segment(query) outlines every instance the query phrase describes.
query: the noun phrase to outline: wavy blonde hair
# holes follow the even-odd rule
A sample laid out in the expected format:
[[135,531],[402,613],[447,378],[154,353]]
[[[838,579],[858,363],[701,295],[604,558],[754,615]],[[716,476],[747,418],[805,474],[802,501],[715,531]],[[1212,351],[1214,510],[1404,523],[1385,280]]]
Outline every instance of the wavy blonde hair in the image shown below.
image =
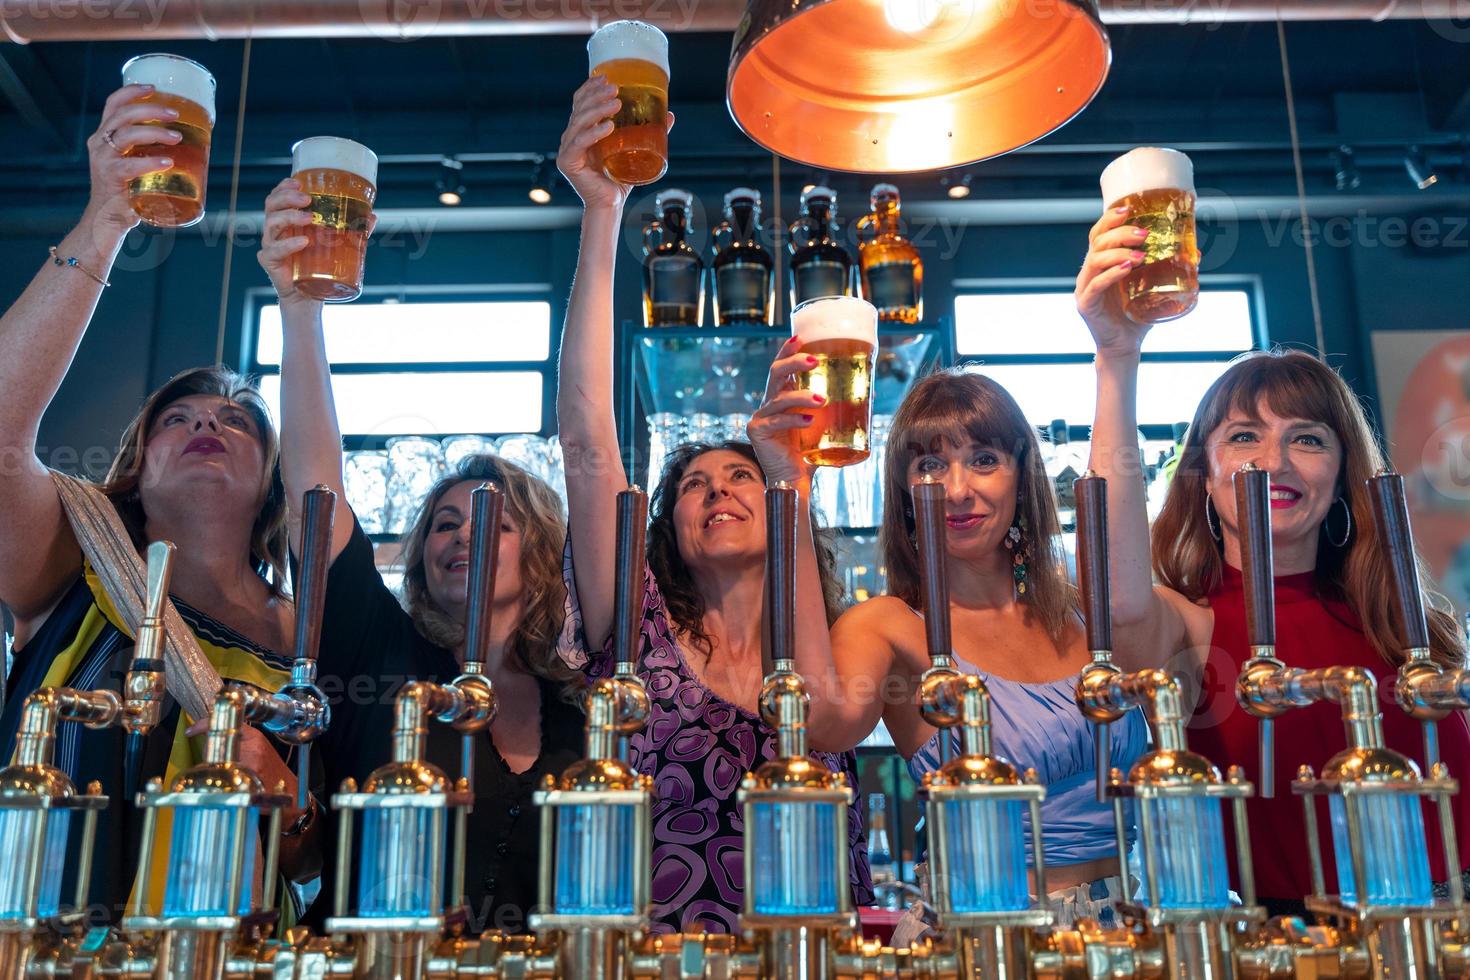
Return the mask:
[[149,431],[163,411],[182,398],[201,395],[219,396],[247,411],[254,420],[264,452],[265,463],[261,507],[251,531],[250,560],[277,597],[285,596],[288,545],[286,497],[279,466],[279,437],[270,413],[253,380],[222,366],[192,368],[179,373],[149,395],[121,436],[119,448],[99,489],[112,501],[134,543],[140,550],[148,544],[144,536],[146,517],[139,492]]
[[421,636],[451,650],[464,641],[464,625],[446,614],[429,594],[423,553],[433,514],[447,490],[463,482],[493,482],[504,493],[506,509],[521,533],[521,575],[525,597],[521,618],[507,645],[505,656],[516,670],[557,683],[565,700],[576,704],[582,685],[582,674],[566,666],[556,652],[556,642],[564,621],[566,592],[561,570],[567,527],[560,499],[546,482],[506,459],[485,453],[466,457],[453,472],[435,483],[402,540],[404,602]]
[[[1384,660],[1396,665],[1401,658],[1389,564],[1376,525],[1366,481],[1385,465],[1383,452],[1356,396],[1337,372],[1303,351],[1277,349],[1244,354],[1207,390],[1188,429],[1177,469],[1152,532],[1152,559],[1158,580],[1193,601],[1218,589],[1223,573],[1222,547],[1209,530],[1205,510],[1209,479],[1208,438],[1233,410],[1255,419],[1264,403],[1278,416],[1326,423],[1344,448],[1338,488],[1351,511],[1352,527],[1343,548],[1332,546],[1326,533],[1319,534],[1315,579],[1319,595],[1347,603],[1361,621],[1366,636]],[[1434,661],[1446,666],[1461,666],[1465,660],[1465,647],[1446,598],[1426,586],[1423,591]],[[1422,582],[1430,582],[1424,562],[1417,558]]]
[[1036,615],[1054,641],[1060,643],[1069,624],[1077,623],[1080,612],[1077,590],[1068,581],[1054,491],[1042,458],[1037,433],[1006,388],[986,376],[956,367],[934,372],[918,381],[904,398],[891,424],[883,477],[883,513],[879,543],[887,570],[888,592],[916,609],[920,606],[920,575],[908,467],[915,457],[935,451],[943,441],[960,446],[969,441],[1012,456],[1018,472],[1017,514],[1026,524],[1022,545],[1026,549],[1027,589],[1019,600]]

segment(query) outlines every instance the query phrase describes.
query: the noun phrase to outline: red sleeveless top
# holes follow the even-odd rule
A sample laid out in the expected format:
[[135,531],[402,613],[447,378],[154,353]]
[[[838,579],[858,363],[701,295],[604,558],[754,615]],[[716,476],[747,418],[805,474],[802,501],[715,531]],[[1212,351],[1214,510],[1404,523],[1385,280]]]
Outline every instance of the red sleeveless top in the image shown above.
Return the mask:
[[[1302,799],[1291,792],[1290,783],[1303,763],[1320,773],[1328,759],[1348,746],[1338,704],[1326,703],[1291,710],[1276,719],[1275,751],[1276,795],[1273,799],[1252,798],[1247,804],[1257,890],[1262,899],[1299,900],[1312,892]],[[1424,767],[1422,728],[1392,700],[1396,670],[1375,651],[1347,604],[1318,597],[1312,573],[1276,577],[1277,656],[1289,666],[1306,669],[1340,665],[1365,667],[1376,675],[1386,744]],[[1214,614],[1213,633],[1201,680],[1200,701],[1190,725],[1189,746],[1223,769],[1239,764],[1259,791],[1259,722],[1238,706],[1234,692],[1236,675],[1250,655],[1241,572],[1226,565],[1222,585],[1207,597]],[[1470,781],[1470,730],[1463,713],[1454,713],[1439,723],[1440,753],[1453,778]],[[1447,877],[1434,811],[1425,807],[1432,881],[1443,882]],[[1464,787],[1452,800],[1462,859],[1470,855],[1470,808]],[[1320,806],[1318,821],[1328,893],[1337,891],[1326,806]],[[1228,835],[1232,880],[1236,869],[1232,834]]]

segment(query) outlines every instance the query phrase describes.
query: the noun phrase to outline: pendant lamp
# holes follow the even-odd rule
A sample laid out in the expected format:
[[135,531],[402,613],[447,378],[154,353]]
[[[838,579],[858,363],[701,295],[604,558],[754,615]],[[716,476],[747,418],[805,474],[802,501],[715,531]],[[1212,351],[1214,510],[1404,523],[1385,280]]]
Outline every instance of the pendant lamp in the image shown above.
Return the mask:
[[1085,108],[1100,90],[1110,66],[1111,47],[1094,0],[753,0],[735,34],[727,83],[727,102],[735,122],[751,139],[777,155],[827,171],[898,173],[950,168],[994,157],[1028,144],[1058,129]]

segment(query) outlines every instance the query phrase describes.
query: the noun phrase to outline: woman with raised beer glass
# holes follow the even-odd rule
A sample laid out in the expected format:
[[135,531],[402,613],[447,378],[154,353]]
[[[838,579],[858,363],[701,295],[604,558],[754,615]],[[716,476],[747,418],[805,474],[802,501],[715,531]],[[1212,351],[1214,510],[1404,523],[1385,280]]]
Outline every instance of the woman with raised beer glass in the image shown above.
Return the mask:
[[[885,462],[881,548],[890,594],[872,598],[844,612],[831,632],[832,652],[844,696],[811,724],[812,737],[838,743],[861,738],[882,719],[916,781],[941,764],[941,736],[917,710],[918,685],[930,662],[923,623],[911,487],[930,478],[945,488],[947,574],[957,668],[984,677],[992,699],[994,752],[1021,768],[1034,768],[1048,793],[1042,807],[1047,903],[1063,926],[1083,916],[1111,923],[1116,903],[1130,899],[1133,886],[1116,878],[1117,842],[1111,805],[1096,800],[1093,726],[1079,712],[1072,697],[1079,672],[1090,663],[1076,592],[1067,580],[1055,502],[1035,431],[1007,391],[984,375],[951,369],[922,378],[904,399],[893,419]],[[1146,747],[1146,726],[1140,713],[1132,712],[1110,730],[1113,763],[1125,769]],[[932,922],[927,906],[914,906],[894,934],[900,945],[920,937]],[[958,754],[958,737],[951,731],[952,753]],[[798,428],[803,444],[813,427]]]
[[[403,605],[385,584],[375,565],[373,546],[354,516],[343,489],[341,445],[322,321],[322,302],[313,290],[322,280],[299,276],[303,255],[311,252],[320,213],[299,168],[267,198],[265,232],[259,257],[277,292],[282,314],[282,472],[288,495],[297,496],[322,483],[338,493],[318,666],[324,683],[335,688],[332,725],[318,742],[327,787],[349,777],[361,782],[391,757],[395,691],[409,678],[448,682],[463,672],[473,490],[485,481],[496,484],[505,496],[485,672],[496,692],[497,714],[475,759],[469,852],[475,865],[465,871],[466,894],[474,927],[523,931],[535,900],[540,840],[531,795],[547,776],[557,776],[582,754],[584,721],[580,709],[581,675],[563,665],[555,651],[565,612],[560,562],[567,532],[559,498],[547,483],[507,460],[488,455],[469,456],[434,484],[402,540]],[[436,724],[427,731],[427,760],[452,777],[460,772],[461,735]],[[364,237],[376,218],[366,211],[359,217]],[[323,874],[324,888],[331,889],[334,876]],[[317,903],[329,910],[330,894]]]
[[[167,110],[172,114],[146,119],[138,125],[152,126],[154,139],[141,139],[124,150],[128,157],[155,159],[157,166],[132,178],[129,188],[131,206],[143,220],[157,227],[180,227],[193,224],[204,217],[208,164],[215,114],[215,79],[204,67],[189,59],[169,54],[144,54],[129,60],[122,69],[123,86],[147,86],[137,97]],[[116,146],[115,131],[104,131],[104,140]]]
[[[1306,352],[1277,350],[1243,355],[1205,392],[1184,441],[1177,470],[1150,536],[1137,454],[1137,390],[1141,348],[1151,326],[1127,315],[1127,293],[1120,288],[1141,260],[1139,246],[1150,232],[1135,222],[1131,206],[1110,207],[1091,229],[1089,250],[1076,284],[1076,303],[1096,342],[1097,407],[1091,442],[1091,468],[1107,480],[1116,660],[1126,670],[1166,667],[1183,677],[1199,698],[1190,732],[1191,747],[1222,768],[1237,764],[1260,786],[1258,722],[1235,702],[1235,677],[1252,652],[1246,626],[1241,559],[1241,522],[1231,479],[1246,462],[1269,473],[1276,612],[1276,655],[1290,667],[1359,666],[1376,674],[1381,698],[1393,689],[1399,660],[1388,563],[1374,524],[1366,482],[1384,463],[1379,444],[1354,393],[1337,373]],[[1278,784],[1274,797],[1253,800],[1250,827],[1257,889],[1269,913],[1303,913],[1301,896],[1313,892],[1302,803]],[[1323,703],[1275,718],[1275,771],[1291,775],[1303,764],[1317,768],[1346,746],[1337,705]],[[1464,663],[1465,645],[1441,597],[1426,591],[1432,658],[1445,666]],[[1388,746],[1417,759],[1422,749],[1419,724],[1390,702],[1384,705],[1381,722]],[[1452,773],[1470,771],[1470,732],[1462,714],[1456,713],[1440,725],[1441,752]],[[1435,834],[1430,834],[1431,872],[1436,883],[1463,869],[1446,867]],[[1453,814],[1460,840],[1470,839],[1470,803],[1457,794]]]
[[[793,404],[816,408],[820,399],[808,391],[780,394],[751,424],[752,441],[676,448],[652,497],[638,670],[647,687],[652,709],[647,729],[630,740],[633,765],[656,780],[652,862],[655,930],[738,932],[743,899],[742,826],[736,791],[745,773],[775,753],[775,733],[760,721],[756,705],[762,681],[761,642],[766,538],[764,492],[766,481],[787,479],[809,500],[809,467],[780,434],[800,419],[781,414]],[[566,571],[570,610],[564,657],[595,678],[612,672],[611,636],[614,612],[614,516],[616,495],[628,486],[613,420],[613,274],[628,185],[606,177],[593,146],[610,132],[620,104],[613,83],[596,75],[577,91],[557,159],[559,168],[584,202],[580,253],[561,348],[558,420],[567,466],[570,537]],[[811,678],[830,670],[827,627],[836,611],[835,587],[821,575],[808,507],[799,507],[797,576],[802,582],[796,614],[798,669]],[[851,882],[856,905],[871,904],[872,892],[859,813],[855,804],[849,812]],[[815,365],[815,358],[788,355],[773,370],[773,388]],[[818,753],[815,757],[855,782],[855,756]],[[814,715],[825,709],[818,691],[813,702]]]
[[[172,577],[173,604],[219,675],[274,690],[289,677],[295,607],[284,592],[286,500],[279,473],[276,431],[256,388],[226,369],[211,367],[184,371],[150,394],[126,428],[107,477],[94,487],[56,481],[36,455],[38,427],[45,409],[61,385],[105,287],[123,238],[139,221],[128,187],[139,177],[169,168],[170,157],[133,153],[144,145],[172,146],[179,111],[150,97],[151,86],[128,85],[110,95],[100,125],[87,142],[91,172],[90,198],[78,225],[60,241],[0,322],[0,506],[0,600],[15,619],[14,664],[0,724],[0,758],[11,759],[22,701],[44,685],[117,690],[132,655],[132,629],[119,609],[127,605],[101,584],[141,558],[127,554],[128,541],[140,553],[150,541],[169,540],[176,545]],[[75,726],[58,743],[55,762],[80,786],[97,779],[112,802],[99,818],[90,897],[109,922],[121,916],[136,874],[143,819],[124,793],[124,734],[116,728],[94,731]],[[202,740],[185,737],[188,720],[171,700],[166,715],[141,748],[141,775],[166,779],[201,760]],[[281,854],[283,872],[303,879],[315,871],[315,802],[307,811],[287,810]],[[250,728],[242,741],[242,762],[272,785],[283,780],[294,794],[295,776],[264,736]],[[167,828],[160,828],[157,853],[168,854]],[[147,909],[159,909],[156,893],[145,897]]]

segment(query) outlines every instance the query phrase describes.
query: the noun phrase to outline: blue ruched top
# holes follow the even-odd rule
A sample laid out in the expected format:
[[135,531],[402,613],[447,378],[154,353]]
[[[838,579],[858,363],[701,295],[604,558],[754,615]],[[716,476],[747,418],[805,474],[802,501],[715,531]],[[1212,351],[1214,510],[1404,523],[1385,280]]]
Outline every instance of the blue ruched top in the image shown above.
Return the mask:
[[[1094,725],[1084,719],[1074,701],[1076,676],[1042,683],[1022,683],[988,675],[956,657],[956,669],[982,677],[990,692],[993,752],[1023,771],[1031,767],[1047,791],[1042,807],[1042,828],[1046,863],[1050,866],[1071,865],[1114,856],[1117,849],[1112,804],[1097,802],[1095,783]],[[1111,765],[1126,772],[1146,749],[1147,725],[1141,711],[1135,708],[1110,727]],[[907,762],[914,780],[939,767],[940,732],[935,733]],[[1129,799],[1127,840],[1131,849],[1137,834]],[[950,728],[951,759],[959,754],[958,731]],[[1026,824],[1027,851],[1031,851],[1029,819]]]

